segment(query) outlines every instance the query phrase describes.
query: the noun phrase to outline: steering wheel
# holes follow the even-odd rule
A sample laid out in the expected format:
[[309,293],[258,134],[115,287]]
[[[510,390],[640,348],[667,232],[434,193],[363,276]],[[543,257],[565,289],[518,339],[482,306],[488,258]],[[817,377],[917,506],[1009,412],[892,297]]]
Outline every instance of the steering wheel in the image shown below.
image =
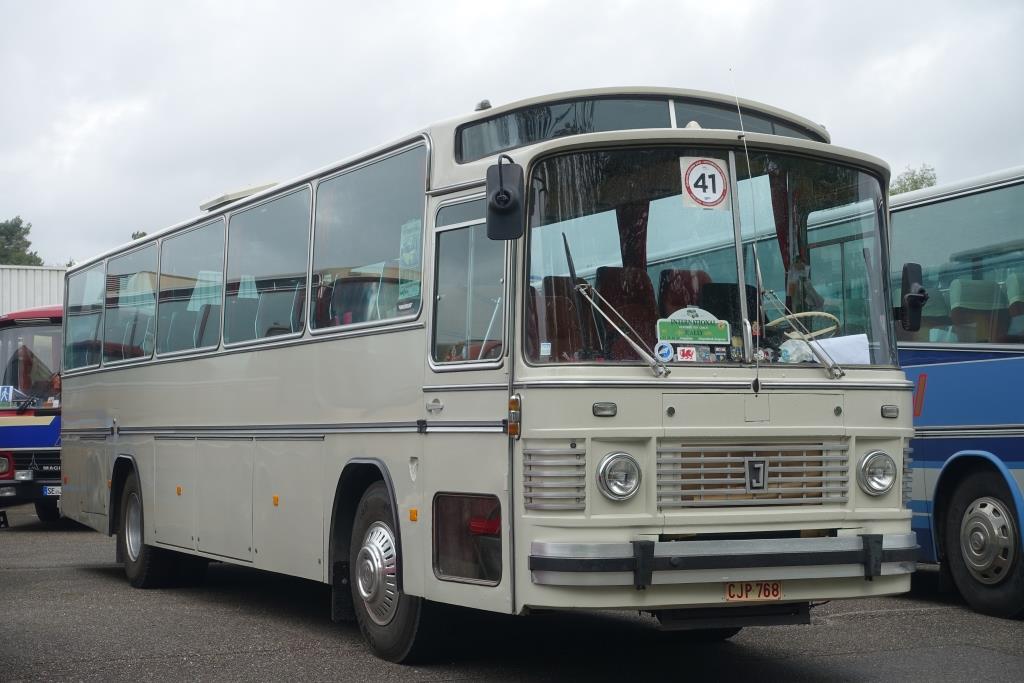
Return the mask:
[[794,332],[785,332],[786,336],[792,339],[815,339],[821,337],[829,337],[833,336],[840,326],[841,322],[837,317],[829,313],[822,311],[805,311],[800,313],[790,314],[785,314],[780,317],[766,323],[764,327],[766,330],[774,327],[784,322],[788,322],[792,326],[796,328],[794,321],[799,319],[814,318],[818,317],[826,319],[830,324],[825,328],[811,332],[801,334]]

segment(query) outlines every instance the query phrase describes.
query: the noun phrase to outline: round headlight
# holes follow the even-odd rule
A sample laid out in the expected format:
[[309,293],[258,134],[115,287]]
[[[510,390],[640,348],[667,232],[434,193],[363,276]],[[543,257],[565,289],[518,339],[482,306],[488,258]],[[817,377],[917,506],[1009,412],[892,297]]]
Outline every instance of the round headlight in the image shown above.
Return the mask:
[[862,490],[869,495],[876,496],[884,494],[891,490],[896,480],[897,469],[893,458],[883,451],[872,451],[865,455],[862,460],[858,472],[858,482]]
[[606,455],[602,460],[597,471],[597,481],[600,491],[611,500],[622,501],[627,500],[636,494],[639,489],[641,478],[640,466],[634,457],[624,452],[616,452]]

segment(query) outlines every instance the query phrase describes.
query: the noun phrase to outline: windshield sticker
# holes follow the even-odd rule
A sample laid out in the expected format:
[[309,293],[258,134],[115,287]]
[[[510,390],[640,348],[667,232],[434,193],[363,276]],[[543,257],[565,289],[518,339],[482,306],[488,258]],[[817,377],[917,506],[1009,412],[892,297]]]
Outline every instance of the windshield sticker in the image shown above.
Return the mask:
[[655,355],[660,361],[667,362],[672,360],[674,355],[674,350],[672,344],[665,342],[660,342],[654,347]]
[[681,347],[683,346],[677,348],[677,360],[681,362],[697,362],[697,349],[694,347]]
[[0,386],[0,403],[9,403],[13,402],[13,397],[14,387],[9,385]]
[[680,164],[682,175],[682,184],[686,191],[682,195],[684,203],[687,207],[696,208],[729,210],[729,204],[725,201],[728,193],[729,178],[724,169],[726,165],[724,161],[709,158],[681,157]]
[[420,275],[419,271],[421,258],[420,252],[422,223],[420,219],[412,219],[401,226],[399,250],[399,277],[398,300],[403,301],[419,299],[420,293]]
[[657,338],[659,342],[680,343],[691,343],[723,345],[731,345],[730,326],[727,321],[719,320],[706,310],[696,307],[688,307],[674,312],[666,319],[659,319],[657,325]]
[[540,357],[546,358],[551,356],[552,344],[550,341],[545,341],[540,343]]

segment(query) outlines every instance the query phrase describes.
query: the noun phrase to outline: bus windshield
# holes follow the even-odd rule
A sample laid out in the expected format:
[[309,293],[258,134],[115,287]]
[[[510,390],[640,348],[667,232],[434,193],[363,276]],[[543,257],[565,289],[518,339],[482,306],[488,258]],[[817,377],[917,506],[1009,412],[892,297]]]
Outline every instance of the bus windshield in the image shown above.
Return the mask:
[[0,407],[12,407],[27,398],[35,399],[34,407],[57,407],[60,399],[60,327],[56,325],[25,325],[0,328],[0,357],[2,372],[0,387],[14,387],[1,395],[3,400]]
[[663,362],[738,363],[755,358],[762,363],[818,363],[812,343],[841,365],[893,365],[894,357],[889,309],[886,304],[880,219],[883,205],[880,182],[873,176],[848,166],[773,153],[755,153],[735,155],[731,172],[730,152],[719,149],[661,147],[579,152],[550,157],[536,164],[530,182],[529,290],[526,299],[526,355],[532,363],[639,361],[639,353],[582,294],[590,293],[621,330]]

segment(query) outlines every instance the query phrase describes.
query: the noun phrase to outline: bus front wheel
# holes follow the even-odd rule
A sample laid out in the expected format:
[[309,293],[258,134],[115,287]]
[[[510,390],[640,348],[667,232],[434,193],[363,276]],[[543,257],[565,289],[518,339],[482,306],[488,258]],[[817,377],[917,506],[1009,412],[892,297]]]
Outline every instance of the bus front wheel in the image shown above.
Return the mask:
[[1024,556],[1017,514],[1009,488],[1001,476],[991,471],[977,471],[967,476],[954,491],[946,517],[945,534],[946,557],[952,577],[960,593],[973,609],[989,615],[1010,618],[1024,616]]
[[58,506],[57,500],[53,498],[35,502],[34,506],[37,516],[41,522],[48,523],[53,523],[59,520],[61,516]]
[[350,582],[353,604],[360,630],[373,652],[383,659],[400,663],[422,660],[430,645],[426,643],[428,632],[433,631],[425,623],[433,608],[427,600],[402,593],[399,588],[400,546],[395,530],[397,522],[388,492],[383,482],[379,481],[371,485],[362,496],[354,518],[349,562]]
[[143,504],[140,484],[136,473],[132,472],[127,478],[121,495],[119,521],[117,537],[119,556],[124,558],[124,570],[130,584],[137,588],[150,588],[165,585],[172,568],[173,559],[168,551],[146,545],[144,541],[144,527]]

